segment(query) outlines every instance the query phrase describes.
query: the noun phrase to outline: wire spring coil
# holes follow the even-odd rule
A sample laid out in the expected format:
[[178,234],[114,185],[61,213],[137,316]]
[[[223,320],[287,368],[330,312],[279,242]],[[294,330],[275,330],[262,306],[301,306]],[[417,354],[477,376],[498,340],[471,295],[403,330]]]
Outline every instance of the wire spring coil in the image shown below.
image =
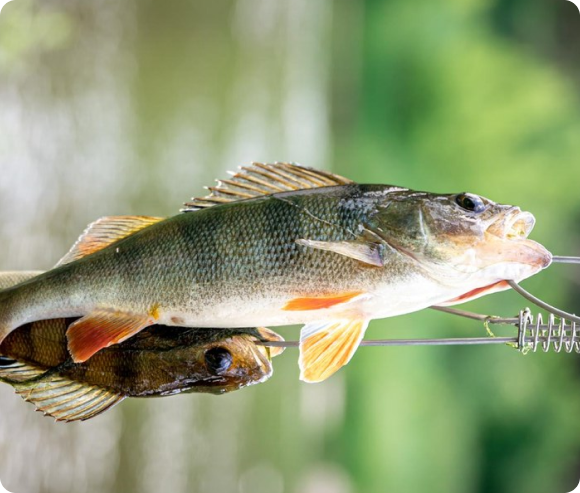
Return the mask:
[[567,354],[573,352],[580,353],[580,326],[563,318],[558,318],[550,313],[547,324],[544,323],[541,313],[534,317],[528,309],[520,312],[519,316],[518,347],[519,351],[527,351],[531,350],[535,353],[540,346],[544,353],[552,350],[559,354],[563,349]]

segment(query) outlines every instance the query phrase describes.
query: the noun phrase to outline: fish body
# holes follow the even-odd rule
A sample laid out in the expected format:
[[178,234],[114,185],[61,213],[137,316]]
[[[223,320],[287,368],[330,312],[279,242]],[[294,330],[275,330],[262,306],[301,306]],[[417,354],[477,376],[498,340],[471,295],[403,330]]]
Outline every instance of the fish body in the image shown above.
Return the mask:
[[[0,337],[5,337],[14,327],[39,319],[59,317],[84,317],[69,329],[69,347],[77,361],[88,358],[103,346],[118,342],[151,324],[229,328],[262,325],[306,324],[301,335],[301,358],[302,378],[308,381],[322,380],[350,359],[370,320],[412,312],[436,304],[452,304],[506,288],[505,279],[522,280],[550,264],[551,254],[542,246],[526,238],[535,223],[532,214],[470,194],[435,194],[386,185],[363,185],[315,170],[285,164],[256,166],[205,198],[223,203],[201,209],[153,222],[91,253],[79,256],[79,248],[88,243],[82,239],[64,263],[44,274],[0,294]],[[112,235],[97,224],[84,235],[90,238]],[[231,201],[222,197],[237,194],[244,199]],[[253,188],[265,193],[239,192]],[[311,176],[315,185],[304,186]]]
[[[0,345],[0,380],[13,385],[17,392],[46,414],[65,421],[90,419],[127,397],[142,397],[165,396],[186,392],[221,394],[266,381],[272,374],[271,355],[279,354],[279,350],[271,351],[258,343],[262,341],[282,341],[281,337],[267,329],[218,329],[214,330],[156,325],[147,328],[128,340],[104,349],[85,362],[77,364],[73,361],[67,348],[66,330],[75,319],[53,319],[29,323],[10,333]],[[0,272],[0,286],[5,285],[17,276],[21,278],[29,277],[29,273],[9,275]]]

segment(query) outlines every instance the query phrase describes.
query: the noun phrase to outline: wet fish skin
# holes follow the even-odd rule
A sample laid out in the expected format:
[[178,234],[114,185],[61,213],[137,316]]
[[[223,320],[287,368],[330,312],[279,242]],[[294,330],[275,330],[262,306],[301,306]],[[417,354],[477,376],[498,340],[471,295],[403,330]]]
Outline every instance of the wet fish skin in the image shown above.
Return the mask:
[[[349,360],[370,319],[412,312],[430,305],[461,302],[492,291],[505,289],[504,279],[522,280],[549,265],[552,256],[544,247],[526,238],[534,224],[531,214],[475,196],[419,192],[393,186],[348,184],[279,192],[180,215],[157,222],[87,256],[58,267],[26,283],[0,293],[0,339],[17,326],[36,319],[86,316],[69,329],[69,345],[79,361],[92,355],[96,350],[126,338],[152,323],[202,327],[235,327],[305,323],[301,339],[336,352],[330,360],[325,356],[316,371],[306,375],[304,371],[320,354],[304,356],[309,350],[304,343],[301,347],[301,365],[305,381],[322,379],[324,364],[335,369]],[[296,166],[269,166],[269,180],[295,173],[299,181],[316,170],[296,171]],[[97,326],[109,330],[107,337],[91,341]],[[477,211],[461,206],[471,200],[484,207]],[[263,174],[267,164],[253,170]],[[247,176],[237,184],[248,186]],[[92,346],[88,352],[80,354],[85,346]]]
[[[425,269],[417,259],[398,255],[388,256],[384,269],[371,269],[350,258],[301,246],[295,240],[302,238],[325,242],[356,241],[360,236],[362,227],[368,227],[397,252],[399,246],[426,257],[432,253],[439,262],[456,259],[458,244],[429,228],[429,243],[421,235],[418,219],[407,211],[404,220],[389,224],[400,215],[392,213],[396,206],[407,208],[406,198],[411,191],[390,191],[391,187],[374,185],[354,185],[290,193],[230,204],[166,219],[79,260],[56,268],[14,288],[0,293],[0,326],[5,334],[6,328],[42,318],[81,316],[97,308],[147,314],[158,312],[157,323],[172,325],[219,326],[229,327],[255,325],[261,320],[266,325],[304,322],[304,314],[282,312],[280,308],[295,296],[323,296],[346,290],[372,292],[382,285],[401,285],[401,271],[407,272],[404,278],[423,274]],[[426,193],[419,196],[421,201],[437,201],[453,213],[452,197]],[[508,206],[494,205],[488,215],[504,213]],[[536,254],[544,264],[547,255],[545,249]],[[476,231],[474,237],[479,242],[483,240],[482,232]],[[454,215],[463,220],[466,216],[460,212]],[[441,224],[451,223],[455,227],[453,217]],[[448,276],[449,285],[457,281]],[[423,244],[434,245],[425,250]],[[260,311],[254,308],[260,302]]]
[[[370,210],[339,207],[343,200],[359,196],[365,191],[362,185],[333,190],[312,190],[310,194],[290,194],[225,205],[207,210],[175,216],[153,225],[88,256],[56,268],[11,290],[0,293],[0,327],[17,326],[36,319],[81,316],[98,307],[147,314],[159,306],[159,324],[180,325],[215,326],[246,326],[247,312],[254,313],[260,321],[262,317],[250,304],[268,296],[270,305],[283,306],[294,294],[319,295],[353,286],[355,290],[369,287],[384,278],[377,272],[369,272],[351,259],[324,252],[312,251],[295,243],[298,238],[339,241],[355,239],[359,225],[367,221]],[[284,318],[278,324],[299,322],[301,317],[276,313]],[[246,307],[238,306],[242,292]],[[181,324],[173,323],[172,318],[183,319]],[[241,307],[246,313],[240,314]]]

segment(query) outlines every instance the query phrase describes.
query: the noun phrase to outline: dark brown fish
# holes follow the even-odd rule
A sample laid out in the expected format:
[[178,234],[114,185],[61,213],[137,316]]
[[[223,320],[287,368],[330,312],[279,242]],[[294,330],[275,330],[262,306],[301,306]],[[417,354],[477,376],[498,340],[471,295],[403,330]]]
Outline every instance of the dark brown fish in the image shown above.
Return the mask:
[[[279,354],[279,349],[271,354],[269,349],[255,343],[259,341],[278,341],[283,339],[269,329],[185,329],[180,327],[152,326],[123,343],[105,349],[83,363],[74,363],[67,349],[66,329],[77,319],[46,320],[27,324],[12,332],[0,345],[0,380],[10,384],[24,399],[33,403],[38,410],[59,420],[69,421],[89,419],[108,409],[126,397],[168,396],[184,392],[225,393],[267,380],[272,374],[271,355]],[[14,273],[0,274],[0,286],[17,281]]]

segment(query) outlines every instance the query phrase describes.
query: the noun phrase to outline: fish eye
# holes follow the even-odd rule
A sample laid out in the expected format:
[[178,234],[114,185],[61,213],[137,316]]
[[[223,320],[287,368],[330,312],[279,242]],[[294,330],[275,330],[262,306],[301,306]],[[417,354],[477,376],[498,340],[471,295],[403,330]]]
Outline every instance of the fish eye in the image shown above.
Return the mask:
[[220,347],[215,347],[210,349],[205,352],[205,361],[208,368],[211,372],[218,375],[228,370],[232,363],[233,359],[231,353],[227,349]]
[[462,208],[470,212],[480,213],[484,211],[486,207],[483,201],[479,196],[472,194],[467,193],[463,193],[455,196],[455,202]]

